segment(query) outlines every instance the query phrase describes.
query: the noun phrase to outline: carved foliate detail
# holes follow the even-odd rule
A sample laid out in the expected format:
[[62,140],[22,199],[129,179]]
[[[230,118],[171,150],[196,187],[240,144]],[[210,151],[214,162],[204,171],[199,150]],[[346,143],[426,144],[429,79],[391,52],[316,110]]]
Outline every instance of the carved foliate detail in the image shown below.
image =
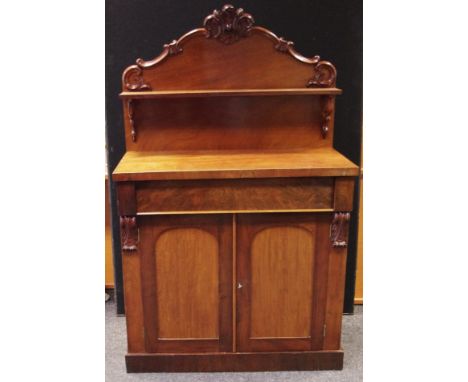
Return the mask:
[[326,61],[319,61],[313,68],[313,76],[307,84],[307,87],[332,87],[336,85],[336,70],[334,66],[330,62]]
[[331,119],[331,118],[333,111],[333,101],[334,97],[332,96],[322,96],[322,127],[321,125],[322,133],[322,137],[325,139],[329,130]]
[[132,216],[120,216],[121,240],[121,246],[123,251],[136,251],[138,243],[138,229],[136,221],[136,217]]
[[125,88],[130,91],[151,90],[151,86],[145,82],[142,73],[142,69],[136,65],[132,65],[126,69],[123,76]]
[[183,49],[180,47],[177,40],[173,40],[171,43],[167,44],[164,45],[164,49],[167,49],[168,53],[168,55],[175,55],[182,52]]
[[349,228],[350,212],[338,212],[334,213],[333,220],[330,229],[330,239],[332,243],[333,247],[347,247],[348,243],[348,232]]
[[224,5],[221,10],[214,10],[212,14],[206,17],[204,21],[204,26],[206,30],[206,34],[207,38],[214,38],[226,44],[230,44],[236,42],[242,37],[247,37],[249,34],[254,23],[253,17],[249,14],[244,12],[242,8],[236,10],[234,6],[230,5]]
[[291,41],[289,41],[282,37],[281,36],[278,40],[277,44],[275,45],[275,49],[276,49],[281,52],[288,52],[294,45],[295,44]]

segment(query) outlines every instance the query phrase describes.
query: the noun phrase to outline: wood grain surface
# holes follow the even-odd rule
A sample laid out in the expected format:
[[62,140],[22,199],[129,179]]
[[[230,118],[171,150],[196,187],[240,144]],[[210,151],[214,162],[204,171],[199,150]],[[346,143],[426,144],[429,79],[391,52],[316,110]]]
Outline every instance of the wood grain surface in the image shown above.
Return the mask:
[[237,216],[237,233],[236,237],[237,247],[237,283],[243,286],[237,289],[237,337],[238,351],[280,351],[319,350],[322,344],[324,311],[326,300],[326,285],[324,281],[327,271],[327,251],[323,251],[320,243],[327,239],[327,230],[322,228],[330,219],[329,214],[247,214]]
[[[233,97],[149,99],[132,100],[132,125],[136,132],[136,140],[131,139],[127,141],[127,151],[186,150],[237,150],[260,149],[299,149],[311,147],[323,147],[331,145],[332,125],[326,139],[322,135],[322,121],[321,110],[322,106],[320,97],[302,96],[269,96],[247,97],[231,96]],[[127,101],[124,107],[128,107]],[[129,132],[131,138],[131,128]]]
[[353,198],[355,181],[355,177],[336,177],[335,180],[334,206],[335,211],[352,211],[353,207]]
[[151,152],[136,152],[130,151],[126,153],[113,173],[114,180],[118,181],[141,180],[167,180],[200,179],[251,178],[323,176],[357,176],[360,168],[331,147],[318,149],[290,151],[286,150],[274,151],[226,151]]
[[145,348],[147,352],[195,352],[232,351],[232,238],[231,217],[227,215],[193,215],[191,216],[151,216],[139,217],[140,235],[141,276],[144,318]]
[[326,312],[326,334],[323,345],[323,350],[337,350],[341,348],[341,334],[343,307],[345,280],[347,248],[339,247],[332,247],[330,243],[327,295]]
[[[207,39],[204,32],[194,33],[179,46],[184,49],[180,53],[171,55],[154,65],[143,64],[141,75],[142,83],[147,84],[149,90],[169,91],[178,90],[194,90],[241,89],[271,89],[294,88],[306,88],[314,73],[313,65],[297,59],[290,55],[275,48],[276,42],[260,30],[256,30],[247,38],[242,39],[232,44],[225,44],[215,39]],[[127,90],[124,82],[122,90]]]
[[145,340],[145,332],[143,310],[141,272],[141,264],[140,253],[138,250],[136,253],[128,252],[124,252],[122,256],[123,273],[125,306],[125,313],[127,333],[128,352],[142,352],[146,351]]
[[314,257],[315,234],[301,228],[287,226],[267,228],[256,234],[252,241],[250,257],[251,275],[250,285],[251,299],[251,319],[250,338],[291,338],[310,337],[311,317],[312,281]]
[[176,211],[182,211],[186,212],[193,211],[205,212],[224,211],[267,211],[272,210],[329,209],[333,208],[333,178],[274,178],[272,179],[249,179],[233,180],[229,179],[185,181],[158,181],[137,183],[136,197],[137,201],[137,213],[158,213]]
[[134,182],[119,182],[117,185],[117,204],[120,217],[121,216],[132,216],[136,215],[136,203],[135,186]]
[[218,314],[219,309],[218,276],[219,265],[218,260],[219,256],[217,238],[205,231],[197,228],[174,228],[166,231],[160,235],[156,242],[155,250],[156,264],[158,327],[158,339],[219,339]]

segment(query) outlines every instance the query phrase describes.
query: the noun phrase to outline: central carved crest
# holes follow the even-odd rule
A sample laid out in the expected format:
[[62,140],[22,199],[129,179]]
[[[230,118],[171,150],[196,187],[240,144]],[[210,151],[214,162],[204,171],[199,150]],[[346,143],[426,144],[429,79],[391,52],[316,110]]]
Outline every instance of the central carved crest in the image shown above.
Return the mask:
[[214,38],[226,44],[231,44],[237,41],[242,37],[247,37],[254,23],[253,17],[249,14],[244,12],[242,8],[236,10],[234,6],[230,5],[224,5],[220,11],[216,10],[210,15],[205,18],[204,23],[208,38]]

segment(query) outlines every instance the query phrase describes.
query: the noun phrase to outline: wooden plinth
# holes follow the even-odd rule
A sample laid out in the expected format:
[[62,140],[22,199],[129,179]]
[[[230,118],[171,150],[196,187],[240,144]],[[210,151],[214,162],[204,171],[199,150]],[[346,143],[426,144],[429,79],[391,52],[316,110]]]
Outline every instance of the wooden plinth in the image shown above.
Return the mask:
[[343,350],[336,351],[321,351],[258,353],[225,353],[185,354],[126,354],[126,360],[127,372],[131,373],[146,372],[224,372],[228,371],[235,372],[266,371],[305,370],[341,370],[343,366]]

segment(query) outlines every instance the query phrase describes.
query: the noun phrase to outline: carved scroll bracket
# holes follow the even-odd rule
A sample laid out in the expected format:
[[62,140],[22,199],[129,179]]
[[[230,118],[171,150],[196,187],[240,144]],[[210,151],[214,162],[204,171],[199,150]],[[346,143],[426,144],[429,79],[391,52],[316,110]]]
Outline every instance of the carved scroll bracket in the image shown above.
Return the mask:
[[204,26],[206,30],[206,34],[207,38],[213,38],[218,40],[225,44],[231,44],[237,41],[242,37],[246,37],[250,34],[254,21],[253,17],[241,8],[237,9],[233,6],[228,4],[222,7],[221,11],[215,9],[212,14],[206,17],[204,21]]
[[142,69],[136,65],[132,65],[125,70],[123,74],[123,82],[126,89],[130,91],[140,91],[151,90],[151,86],[144,81]]
[[284,37],[279,37],[272,32],[264,28],[260,27],[255,27],[252,29],[259,31],[273,40],[275,44],[275,49],[283,53],[288,53],[297,60],[304,63],[308,64],[317,65],[320,61],[320,56],[316,55],[310,58],[304,57],[294,49],[294,42],[286,40]]
[[333,96],[322,96],[322,123],[321,127],[322,131],[322,137],[325,139],[329,130],[330,126],[331,117],[333,112],[333,100],[334,100]]
[[121,239],[121,243],[122,251],[136,251],[139,239],[139,232],[136,221],[136,217],[132,216],[120,216]]
[[347,247],[348,243],[348,232],[349,228],[350,212],[338,212],[334,213],[333,220],[330,229],[330,239],[332,243],[333,247]]
[[129,99],[127,102],[127,113],[131,129],[131,134],[133,143],[134,142],[136,142],[136,131],[134,119],[134,104],[132,99]]
[[320,61],[314,66],[313,73],[313,77],[307,82],[307,87],[332,87],[336,86],[336,75],[337,75],[335,67],[330,62],[326,61]]

